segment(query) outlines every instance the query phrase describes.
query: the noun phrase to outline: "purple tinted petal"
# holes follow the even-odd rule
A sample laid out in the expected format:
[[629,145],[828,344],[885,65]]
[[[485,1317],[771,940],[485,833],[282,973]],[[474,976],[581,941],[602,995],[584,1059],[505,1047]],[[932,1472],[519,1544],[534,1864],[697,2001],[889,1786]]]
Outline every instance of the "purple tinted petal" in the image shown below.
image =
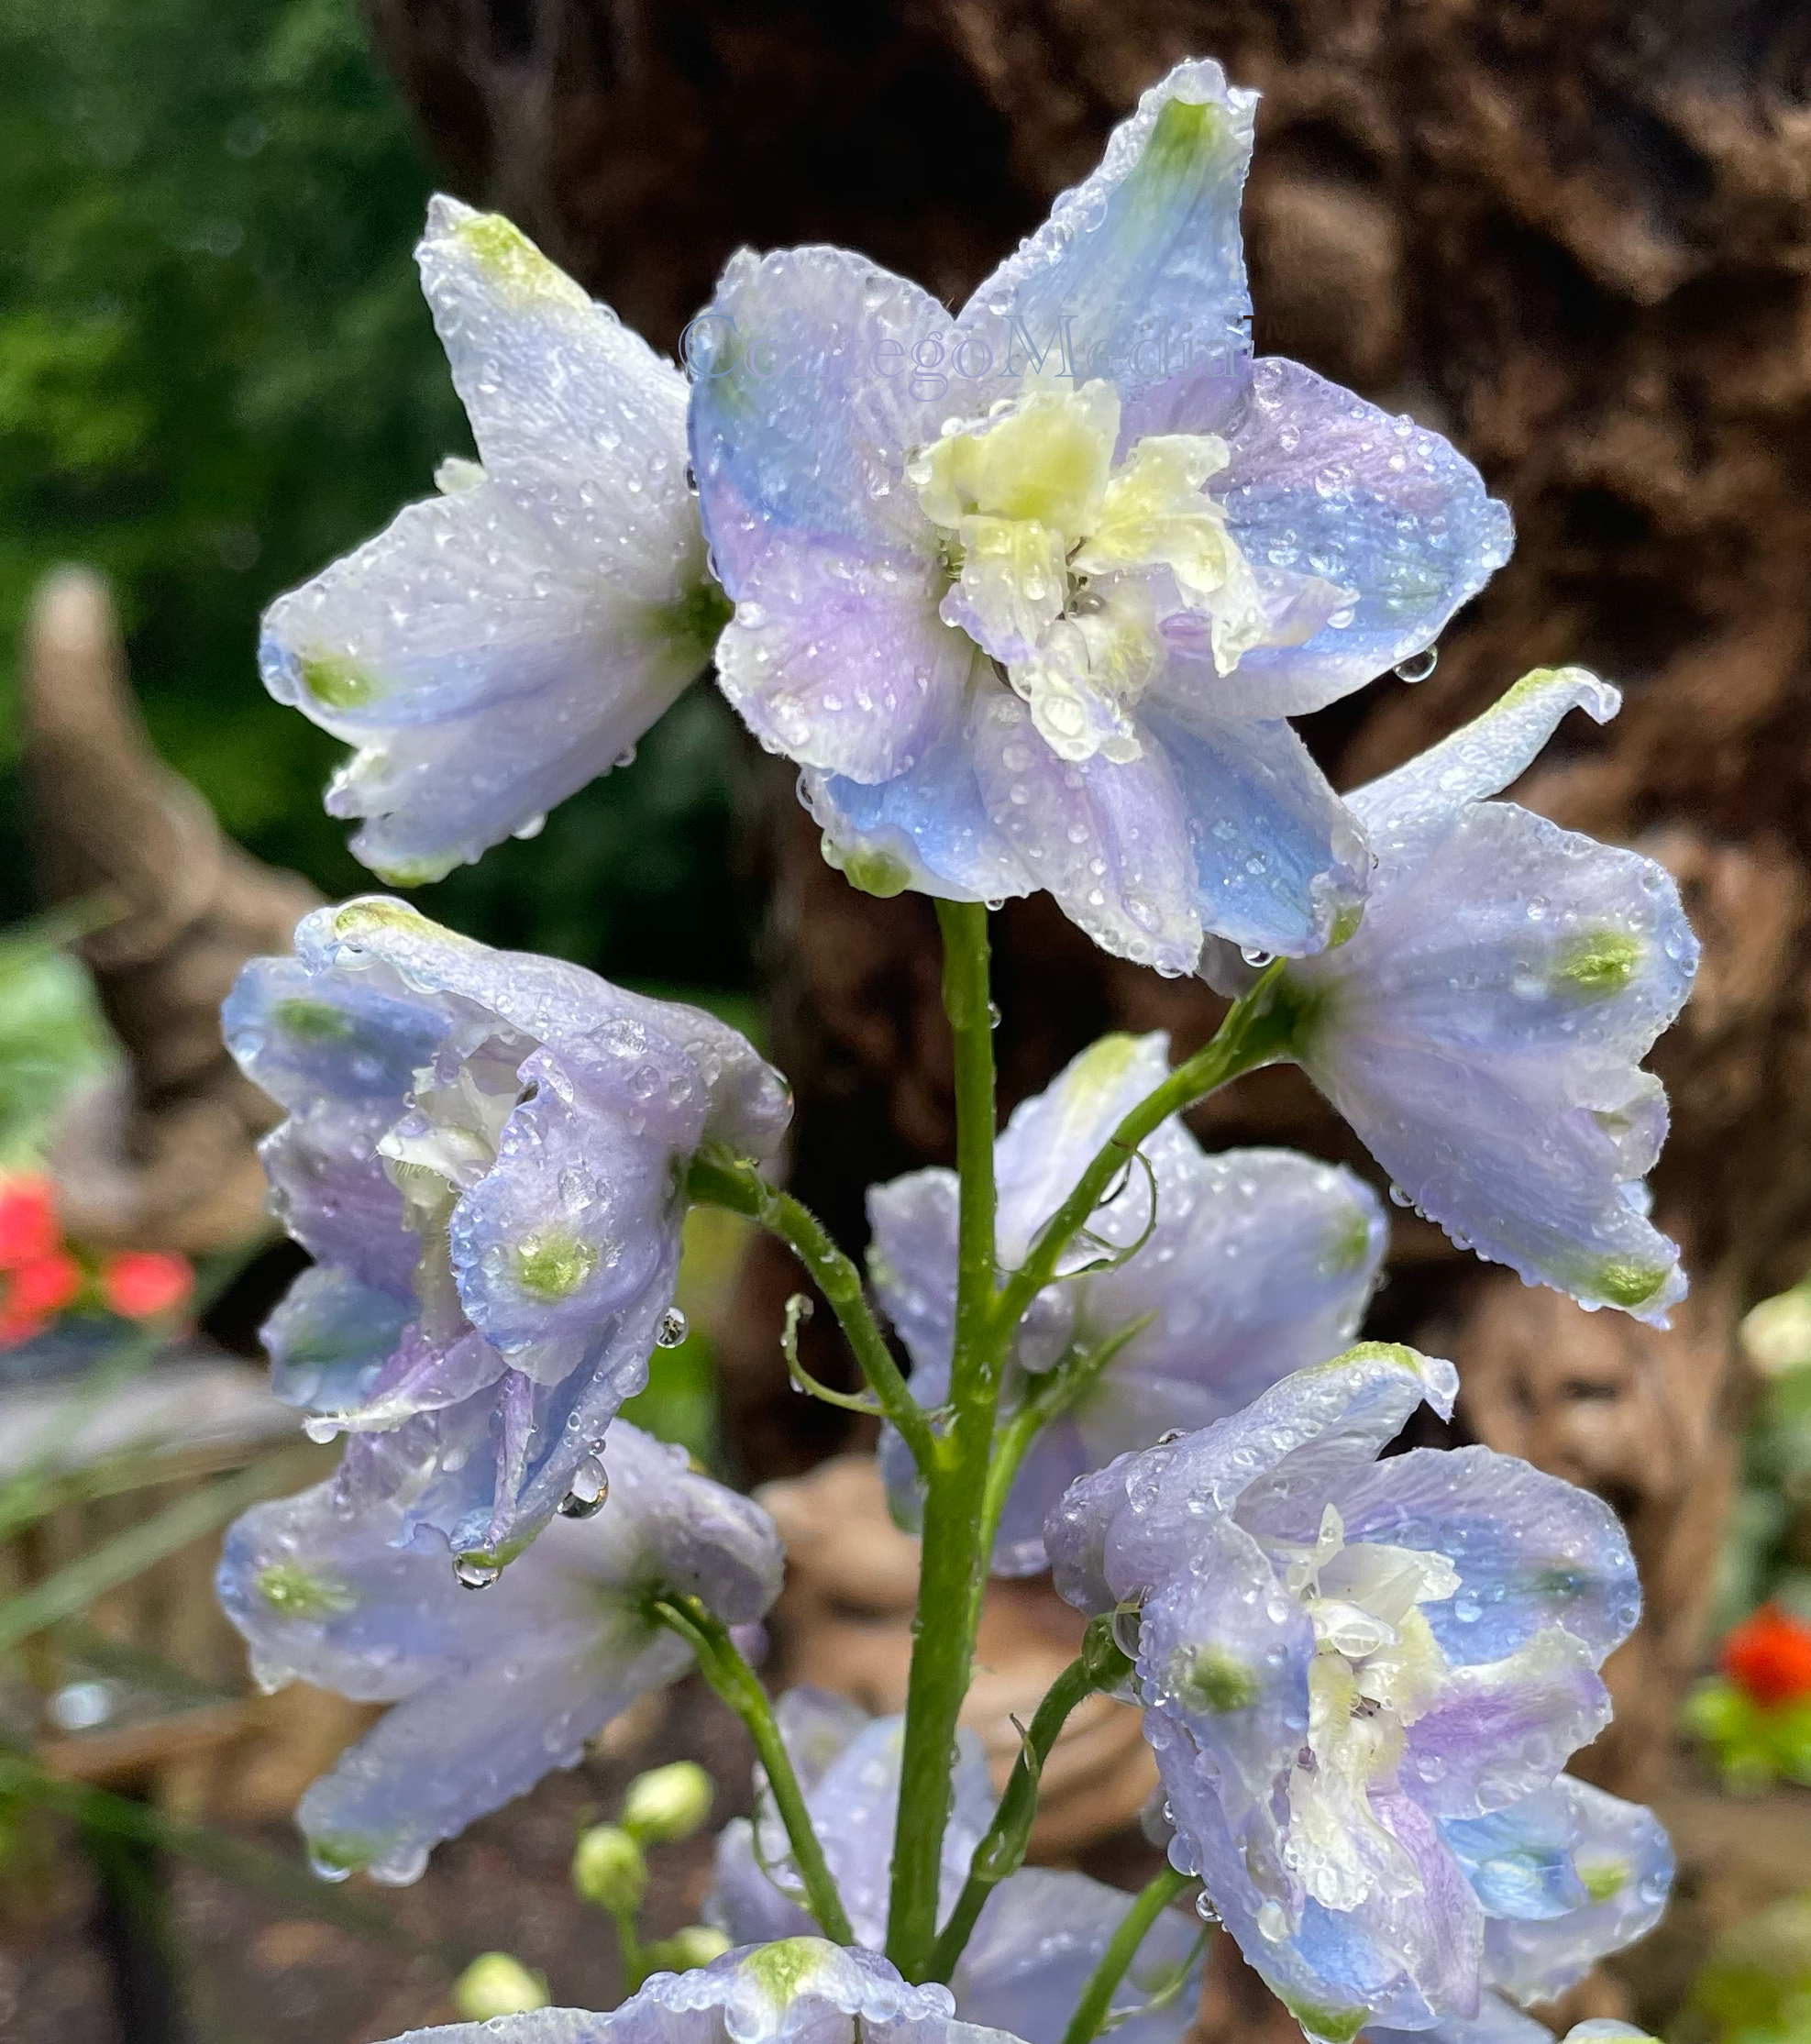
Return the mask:
[[1462,1663],[1496,1661],[1556,1623],[1602,1656],[1626,1638],[1639,1616],[1640,1592],[1626,1534],[1607,1505],[1574,1485],[1481,1446],[1445,1452],[1416,1450],[1386,1461],[1348,1486],[1340,1501],[1347,1539],[1440,1552],[1455,1564],[1463,1581],[1453,1597],[1421,1607],[1448,1660]]

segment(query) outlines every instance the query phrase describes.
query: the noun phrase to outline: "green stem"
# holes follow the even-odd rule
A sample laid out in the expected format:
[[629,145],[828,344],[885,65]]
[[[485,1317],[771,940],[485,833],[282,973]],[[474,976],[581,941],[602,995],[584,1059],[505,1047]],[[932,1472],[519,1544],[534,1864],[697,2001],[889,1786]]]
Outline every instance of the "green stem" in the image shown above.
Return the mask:
[[834,1244],[821,1222],[798,1200],[767,1183],[751,1166],[724,1156],[700,1156],[690,1166],[686,1188],[693,1202],[719,1207],[751,1217],[790,1247],[831,1306],[884,1416],[902,1436],[921,1472],[928,1472],[937,1452],[926,1415],[912,1398],[866,1298],[860,1274],[853,1261]]
[[734,1711],[749,1733],[788,1837],[810,1911],[827,1938],[839,1944],[854,1945],[855,1937],[811,1820],[804,1799],[765,1690],[734,1645],[726,1627],[697,1597],[668,1591],[652,1599],[651,1613],[691,1645],[701,1673],[718,1696]]
[[1113,1640],[1110,1615],[1090,1620],[1081,1654],[1056,1678],[1037,1708],[988,1830],[975,1848],[966,1884],[937,1940],[925,1977],[947,1983],[967,1943],[980,1912],[995,1886],[1022,1865],[1037,1800],[1042,1770],[1070,1714],[1090,1695],[1118,1686],[1131,1672],[1132,1663]]
[[1010,1276],[994,1304],[994,1318],[1003,1329],[1013,1330],[1039,1291],[1055,1276],[1059,1258],[1141,1144],[1165,1121],[1238,1075],[1286,1055],[1297,1014],[1281,978],[1285,960],[1273,962],[1247,994],[1232,1005],[1213,1038],[1126,1114],[1039,1235],[1024,1263]]
[[893,1857],[887,1954],[910,1982],[924,1978],[934,1945],[943,1840],[948,1818],[957,1718],[969,1684],[990,1545],[985,1518],[987,1480],[995,1438],[1007,1329],[995,1319],[995,1093],[987,917],[980,905],[937,902],[944,947],[943,1000],[953,1034],[958,1192],[957,1277],[947,1426],[926,1477],[920,1581],[901,1758],[901,1787]]
[[611,1910],[610,1914],[616,1934],[625,1996],[635,1994],[644,1983],[650,1970],[635,1928],[635,1912],[631,1910]]
[[1166,1867],[1143,1888],[1113,1935],[1084,1990],[1060,2044],[1088,2044],[1099,2034],[1108,2016],[1114,1993],[1131,1965],[1143,1940],[1165,1907],[1193,1883],[1194,1878]]

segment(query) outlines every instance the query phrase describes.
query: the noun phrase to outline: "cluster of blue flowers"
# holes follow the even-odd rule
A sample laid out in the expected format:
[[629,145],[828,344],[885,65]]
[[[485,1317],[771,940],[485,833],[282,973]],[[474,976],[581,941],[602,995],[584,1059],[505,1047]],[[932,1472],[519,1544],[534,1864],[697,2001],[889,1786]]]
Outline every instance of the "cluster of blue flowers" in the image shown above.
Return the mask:
[[[828,1287],[869,1379],[892,1508],[962,1584],[1044,1571],[1118,1643],[1082,1684],[1138,1703],[1161,1772],[1171,1884],[1145,1898],[1034,1868],[966,1742],[929,1797],[911,1759],[931,1664],[903,1721],[802,1691],[769,1709],[738,1654],[779,1592],[783,1555],[767,1515],[615,1417],[666,1341],[688,1202],[734,1204],[786,1235],[822,1279],[836,1253],[764,1178],[788,1125],[785,1081],[726,1026],[551,960],[489,950],[380,895],[310,915],[289,958],[254,961],[225,1011],[234,1056],[288,1112],[265,1149],[277,1212],[315,1259],[265,1331],[278,1391],[346,1450],[328,1482],[247,1514],[226,1541],[220,1592],[267,1685],[298,1677],[394,1707],[305,1795],[299,1815],[321,1873],[414,1880],[433,1846],[578,1755],[634,1697],[700,1663],[757,1730],[757,1816],[723,1832],[708,1914],[736,1949],[602,2016],[546,2010],[486,2033],[528,2044],[812,2037],[1079,2044],[1110,2021],[1143,2044],[1181,2036],[1201,1957],[1191,1890],[1314,2038],[1537,2044],[1524,2005],[1553,1996],[1657,1920],[1672,1862],[1652,1817],[1563,1773],[1609,1717],[1598,1665],[1635,1624],[1640,1597],[1624,1533],[1599,1500],[1487,1449],[1380,1455],[1421,1405],[1452,1413],[1452,1365],[1356,1339],[1385,1254],[1386,1209],[1353,1174],[1281,1150],[1205,1153],[1178,1117],[1209,1086],[1263,1062],[1298,1062],[1365,1142],[1401,1199],[1522,1278],[1662,1324],[1685,1281],[1645,1199],[1666,1104],[1640,1062],[1689,992],[1696,947],[1664,872],[1499,800],[1570,710],[1613,716],[1617,691],[1580,669],[1539,670],[1423,757],[1342,799],[1288,723],[1418,657],[1509,552],[1509,518],[1451,446],[1284,359],[1253,360],[1238,217],[1256,98],[1191,61],[1150,90],[1099,165],[957,314],[854,254],[826,248],[733,259],[688,350],[689,383],[499,218],[435,200],[420,267],[481,459],[447,463],[436,496],[270,611],[260,663],[270,690],[359,748],[327,796],[369,866],[403,885],[476,857],[613,765],[707,667],[762,745],[794,760],[828,860],[871,894],[917,889],[965,913],[1042,889],[1103,949],[1239,996],[1218,1044],[1173,1074],[1165,1037],[1102,1039],[963,1161],[873,1188],[870,1287],[912,1367],[904,1380],[856,1284]],[[920,1649],[966,1683],[974,1618],[952,1608]],[[974,1468],[988,1486],[965,1515],[940,1506]],[[954,1447],[982,1387],[983,1455]],[[908,1833],[936,1892],[911,1895]]]

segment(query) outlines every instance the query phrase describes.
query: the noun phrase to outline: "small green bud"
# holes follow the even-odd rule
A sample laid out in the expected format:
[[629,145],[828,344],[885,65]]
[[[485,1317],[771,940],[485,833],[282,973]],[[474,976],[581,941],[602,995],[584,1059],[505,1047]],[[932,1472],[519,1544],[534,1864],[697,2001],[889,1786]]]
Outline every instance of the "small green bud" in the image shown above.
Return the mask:
[[723,1930],[697,1923],[683,1928],[670,1937],[645,1948],[644,1955],[650,1970],[680,1972],[706,1965],[732,1948],[732,1940]]
[[623,1806],[620,1822],[632,1838],[643,1845],[676,1841],[690,1836],[705,1823],[711,1812],[714,1787],[708,1774],[698,1764],[681,1760],[645,1773],[630,1782]]
[[619,1826],[601,1825],[588,1829],[579,1840],[570,1869],[573,1885],[581,1897],[613,1915],[629,1915],[639,1906],[646,1889],[648,1874],[641,1849],[635,1839]]
[[464,1970],[454,1985],[453,1997],[459,2016],[467,2021],[480,2022],[498,2016],[537,2010],[549,2005],[546,1978],[528,1970],[514,1957],[500,1950],[480,1954]]

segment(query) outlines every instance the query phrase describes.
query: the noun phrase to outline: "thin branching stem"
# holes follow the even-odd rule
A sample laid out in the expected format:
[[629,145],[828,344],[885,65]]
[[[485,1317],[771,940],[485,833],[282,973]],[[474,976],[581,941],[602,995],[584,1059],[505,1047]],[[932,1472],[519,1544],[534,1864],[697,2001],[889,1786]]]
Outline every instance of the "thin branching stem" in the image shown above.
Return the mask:
[[790,1247],[831,1306],[882,1413],[901,1435],[922,1474],[928,1471],[936,1455],[936,1443],[924,1412],[913,1399],[869,1306],[855,1263],[834,1243],[817,1217],[789,1194],[769,1185],[750,1164],[726,1156],[702,1155],[691,1164],[686,1189],[693,1202],[719,1207],[750,1217]]
[[695,1596],[667,1592],[651,1600],[651,1614],[690,1644],[705,1680],[743,1722],[753,1741],[803,1885],[807,1907],[827,1939],[847,1946],[856,1940],[763,1685],[736,1648],[725,1625]]
[[1113,1994],[1133,1961],[1142,1942],[1166,1906],[1193,1884],[1193,1878],[1166,1866],[1143,1888],[1113,1935],[1083,1991],[1060,2044],[1090,2044],[1107,2021]]

